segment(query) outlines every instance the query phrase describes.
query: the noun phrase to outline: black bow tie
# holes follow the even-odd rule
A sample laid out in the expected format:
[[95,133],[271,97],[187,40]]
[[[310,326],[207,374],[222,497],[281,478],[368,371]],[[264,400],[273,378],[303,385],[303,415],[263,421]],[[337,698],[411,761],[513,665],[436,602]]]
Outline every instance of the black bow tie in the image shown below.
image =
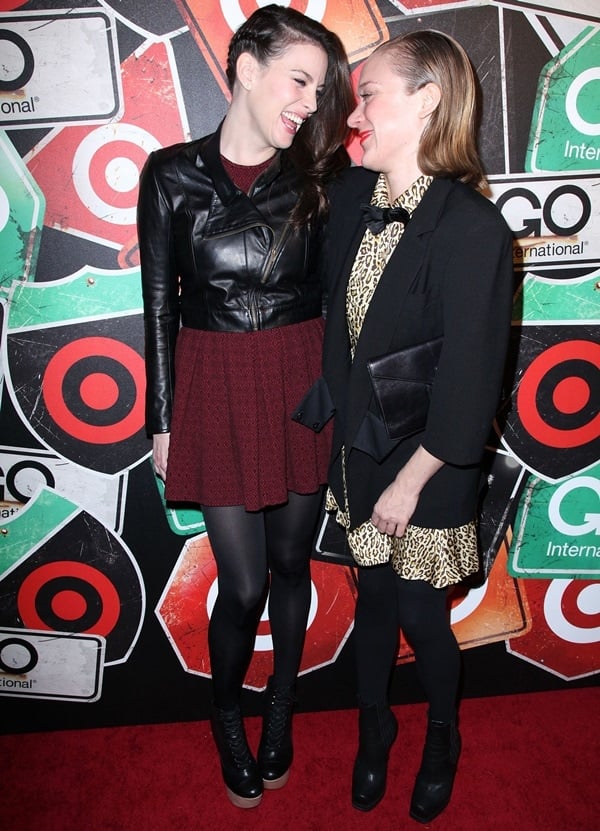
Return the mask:
[[402,206],[382,208],[372,204],[364,204],[360,206],[367,226],[373,234],[379,234],[389,222],[400,222],[406,225],[410,219],[410,213]]

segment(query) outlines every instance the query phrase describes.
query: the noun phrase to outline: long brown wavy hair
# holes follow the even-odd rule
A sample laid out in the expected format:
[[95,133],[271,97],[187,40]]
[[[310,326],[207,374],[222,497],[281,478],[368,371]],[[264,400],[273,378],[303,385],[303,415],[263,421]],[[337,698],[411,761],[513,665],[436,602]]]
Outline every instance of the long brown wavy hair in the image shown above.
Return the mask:
[[340,38],[321,24],[293,9],[271,4],[255,11],[235,33],[229,45],[226,71],[230,89],[235,87],[237,58],[246,51],[264,66],[283,53],[291,44],[306,42],[320,46],[327,54],[328,64],[323,92],[318,98],[318,109],[300,128],[290,148],[284,151],[303,179],[303,188],[290,218],[295,227],[314,219],[326,216],[328,206],[326,183],[350,162],[344,143],[349,133],[346,121],[355,104],[347,57]]

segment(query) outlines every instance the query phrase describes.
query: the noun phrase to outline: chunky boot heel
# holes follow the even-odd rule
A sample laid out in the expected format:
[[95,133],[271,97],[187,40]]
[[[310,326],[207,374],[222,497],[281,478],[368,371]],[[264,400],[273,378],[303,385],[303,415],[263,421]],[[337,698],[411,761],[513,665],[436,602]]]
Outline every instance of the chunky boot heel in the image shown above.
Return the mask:
[[258,765],[265,789],[274,790],[283,787],[288,780],[293,757],[293,749],[291,732],[292,712],[296,700],[293,686],[278,687],[272,677],[268,680],[265,696],[262,733],[257,756]]
[[229,799],[238,808],[253,808],[260,804],[263,792],[262,780],[256,761],[249,750],[240,709],[236,707],[231,710],[221,710],[214,707],[211,714],[211,726],[214,738],[220,757],[222,774]]
[[370,811],[379,803],[385,794],[389,753],[391,747],[397,736],[398,727],[396,718],[387,705],[373,705],[359,708],[359,746],[353,769],[352,786],[352,806],[360,811]]
[[409,811],[411,817],[421,823],[429,823],[446,808],[450,800],[461,747],[460,736],[455,722],[438,722],[429,720],[420,770],[416,778]]

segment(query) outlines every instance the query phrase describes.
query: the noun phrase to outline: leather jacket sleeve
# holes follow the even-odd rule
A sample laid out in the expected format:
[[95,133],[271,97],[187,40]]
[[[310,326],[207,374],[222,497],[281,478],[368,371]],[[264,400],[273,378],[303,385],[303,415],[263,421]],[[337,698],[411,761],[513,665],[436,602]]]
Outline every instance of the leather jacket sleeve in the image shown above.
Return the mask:
[[155,175],[154,165],[155,155],[151,154],[146,163],[140,179],[138,206],[138,227],[144,308],[147,386],[146,391],[146,427],[148,434],[169,432],[171,419],[174,381],[174,353],[180,318],[178,274],[176,263],[171,217],[166,198]]

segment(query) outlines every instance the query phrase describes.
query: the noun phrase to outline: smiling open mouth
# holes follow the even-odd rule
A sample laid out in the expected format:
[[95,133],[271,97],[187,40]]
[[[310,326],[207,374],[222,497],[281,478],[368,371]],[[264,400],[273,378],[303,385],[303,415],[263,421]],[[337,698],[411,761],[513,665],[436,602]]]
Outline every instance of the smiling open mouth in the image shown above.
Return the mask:
[[282,117],[284,121],[288,126],[296,132],[298,131],[304,122],[304,119],[297,115],[291,112],[286,111],[282,113]]

